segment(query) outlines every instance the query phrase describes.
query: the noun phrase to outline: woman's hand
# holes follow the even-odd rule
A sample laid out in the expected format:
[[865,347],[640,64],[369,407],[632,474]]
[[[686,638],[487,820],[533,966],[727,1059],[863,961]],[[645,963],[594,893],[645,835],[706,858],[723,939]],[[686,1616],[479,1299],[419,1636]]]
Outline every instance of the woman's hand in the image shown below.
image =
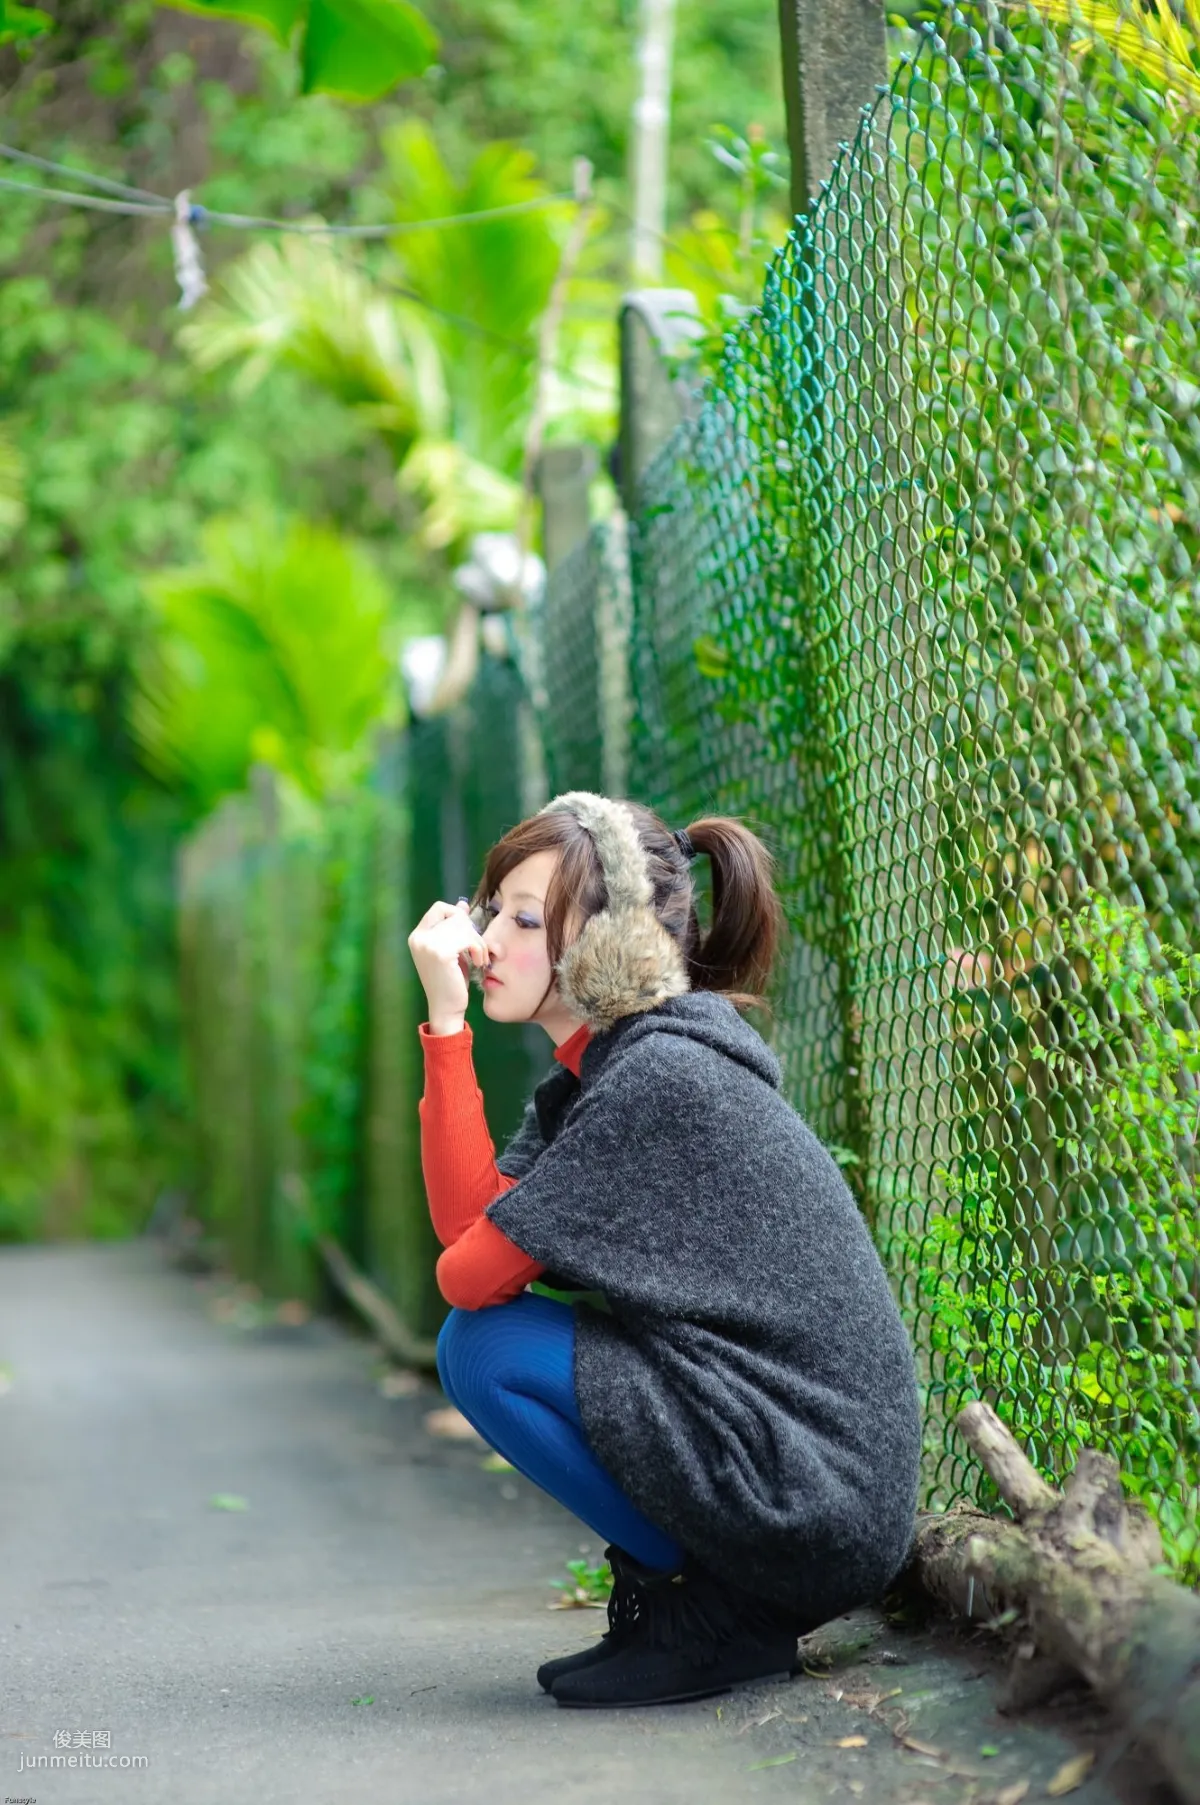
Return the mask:
[[486,968],[490,961],[486,946],[471,921],[468,901],[464,898],[453,905],[439,900],[433,904],[410,934],[407,943],[427,998],[430,1029],[438,1035],[459,1031],[465,1020],[468,997],[467,965],[472,962]]

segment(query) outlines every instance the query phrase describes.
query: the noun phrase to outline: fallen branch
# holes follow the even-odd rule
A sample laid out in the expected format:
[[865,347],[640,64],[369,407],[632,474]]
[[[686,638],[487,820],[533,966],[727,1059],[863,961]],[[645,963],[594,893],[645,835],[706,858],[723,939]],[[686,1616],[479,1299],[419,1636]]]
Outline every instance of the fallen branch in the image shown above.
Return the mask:
[[427,1370],[436,1370],[436,1343],[413,1336],[383,1292],[359,1270],[337,1240],[316,1228],[304,1183],[298,1174],[288,1174],[281,1187],[289,1204],[304,1224],[333,1281],[373,1328],[381,1344],[400,1364]]
[[[359,1270],[336,1239],[316,1230],[303,1181],[294,1173],[284,1179],[282,1187],[287,1202],[301,1220],[335,1284],[371,1326],[384,1349],[402,1366],[436,1371],[436,1343],[413,1336],[385,1295]],[[204,1243],[201,1223],[186,1215],[186,1196],[181,1192],[163,1192],[157,1201],[144,1233],[163,1238],[168,1258],[185,1270],[211,1271],[216,1263],[211,1246]]]
[[923,1589],[944,1607],[978,1621],[1006,1617],[1019,1623],[1008,1708],[1027,1704],[1057,1688],[1065,1678],[1081,1677],[1132,1734],[1152,1749],[1186,1805],[1200,1805],[1200,1597],[1150,1570],[1163,1557],[1157,1529],[1145,1509],[1124,1497],[1116,1462],[1093,1450],[1085,1450],[1061,1493],[1042,1480],[1003,1423],[985,1403],[973,1402],[955,1419],[958,1428],[1012,1510],[1016,1523],[962,1507],[920,1519],[912,1562]]
[[386,1297],[353,1263],[337,1241],[326,1235],[316,1235],[315,1242],[330,1274],[349,1301],[354,1304],[371,1325],[384,1348],[401,1364],[432,1370],[436,1368],[436,1344],[413,1336]]

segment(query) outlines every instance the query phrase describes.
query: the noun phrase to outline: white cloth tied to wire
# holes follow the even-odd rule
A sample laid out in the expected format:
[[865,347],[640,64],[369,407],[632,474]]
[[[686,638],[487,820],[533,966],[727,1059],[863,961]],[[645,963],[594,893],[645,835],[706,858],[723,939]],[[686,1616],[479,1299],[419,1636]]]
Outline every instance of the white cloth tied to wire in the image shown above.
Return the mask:
[[173,222],[171,231],[176,277],[181,291],[179,305],[182,310],[190,309],[209,289],[204,273],[199,246],[192,224],[194,215],[190,199],[190,191],[184,190],[175,197]]

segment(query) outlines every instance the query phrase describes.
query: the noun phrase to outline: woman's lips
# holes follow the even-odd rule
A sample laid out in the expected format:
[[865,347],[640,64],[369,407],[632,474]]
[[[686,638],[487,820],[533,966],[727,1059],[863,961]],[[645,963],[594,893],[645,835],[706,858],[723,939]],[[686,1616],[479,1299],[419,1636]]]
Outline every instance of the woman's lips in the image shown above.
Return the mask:
[[494,985],[500,985],[503,981],[489,973],[485,973],[483,980],[485,986]]

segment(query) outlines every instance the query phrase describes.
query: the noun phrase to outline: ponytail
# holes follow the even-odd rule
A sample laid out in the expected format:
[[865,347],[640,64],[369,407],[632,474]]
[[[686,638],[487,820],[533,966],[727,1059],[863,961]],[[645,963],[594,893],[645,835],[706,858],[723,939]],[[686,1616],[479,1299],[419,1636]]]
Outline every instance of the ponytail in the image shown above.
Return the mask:
[[708,933],[702,940],[695,908],[691,906],[687,933],[683,940],[691,988],[723,993],[737,1008],[759,1007],[773,1013],[762,993],[769,985],[785,923],[784,909],[774,887],[775,859],[761,839],[734,817],[710,814],[687,826],[687,833],[697,853],[710,859],[712,875],[712,917]]

